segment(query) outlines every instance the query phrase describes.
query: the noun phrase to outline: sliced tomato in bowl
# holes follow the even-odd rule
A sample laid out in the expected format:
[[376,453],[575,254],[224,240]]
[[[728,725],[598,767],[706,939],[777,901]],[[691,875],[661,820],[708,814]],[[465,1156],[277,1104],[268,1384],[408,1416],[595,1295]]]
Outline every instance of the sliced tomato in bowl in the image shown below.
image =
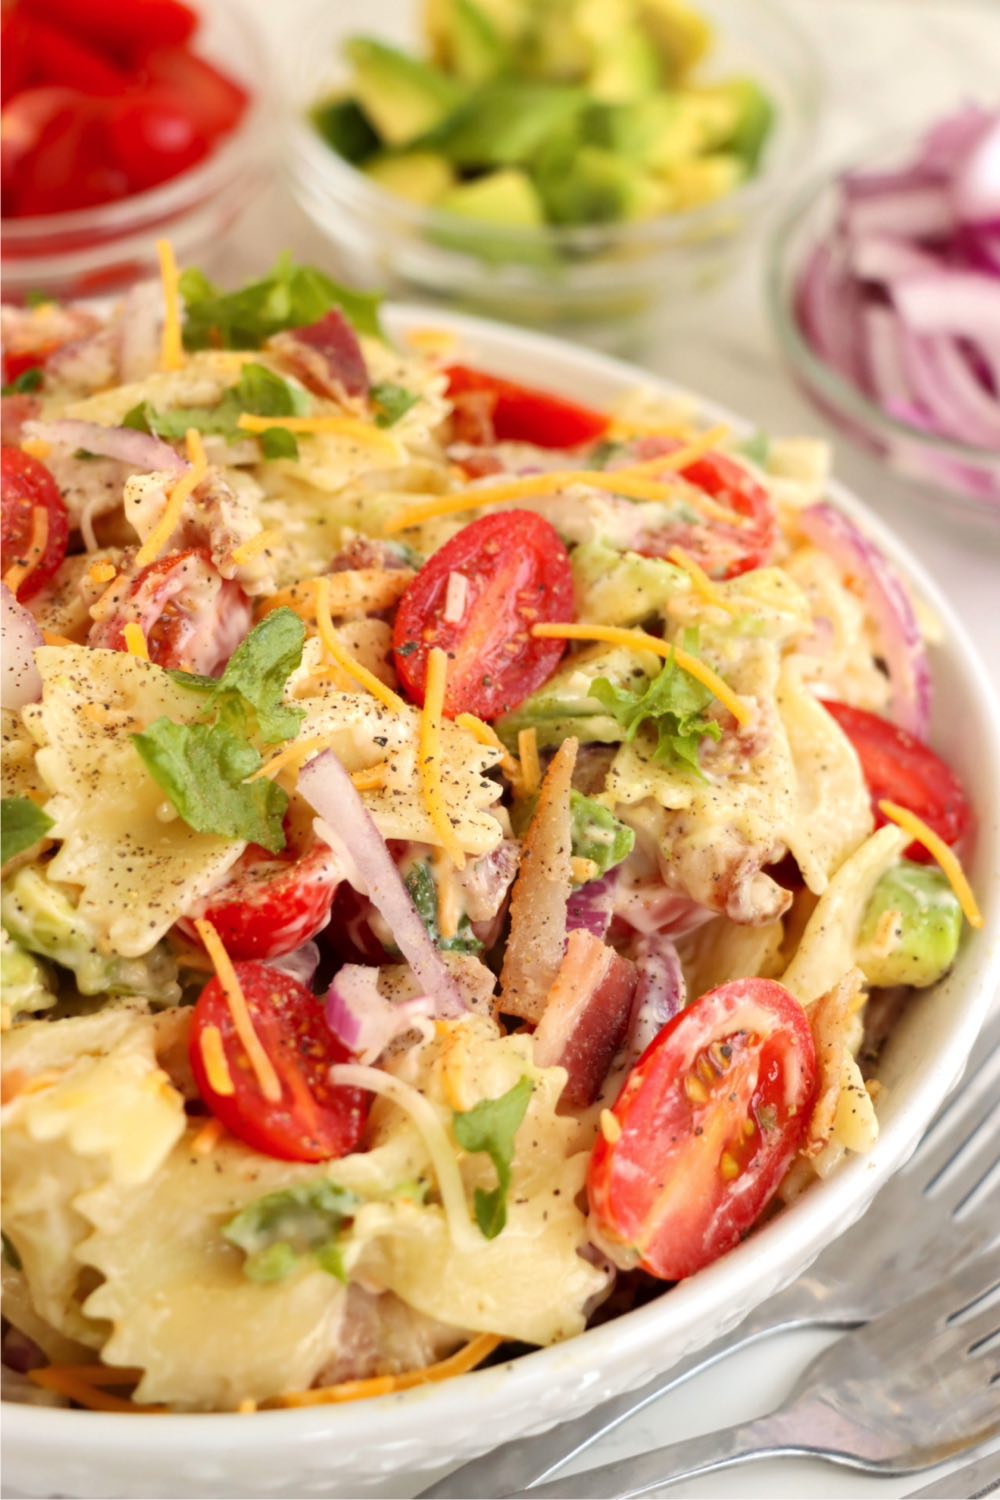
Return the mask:
[[394,664],[400,681],[412,701],[423,702],[428,654],[433,647],[443,647],[449,658],[444,709],[448,716],[468,711],[484,719],[496,718],[529,695],[551,675],[565,650],[565,642],[535,639],[531,632],[535,623],[571,620],[574,600],[572,574],[566,549],[551,523],[530,512],[511,510],[482,517],[455,535],[424,564],[400,600],[393,629]]
[[[948,764],[914,735],[873,713],[828,699],[822,703],[850,740],[860,760],[871,799],[877,827],[887,822],[878,805],[881,800],[890,800],[913,812],[950,846],[958,846],[970,831],[974,819],[960,780]],[[905,851],[906,858],[931,863],[933,856],[915,841]]]
[[675,1281],[693,1274],[736,1245],[770,1201],[804,1136],[815,1098],[817,1073],[814,1043],[804,1009],[784,987],[772,979],[737,979],[703,995],[666,1025],[633,1068],[612,1111],[618,1130],[599,1137],[592,1154],[587,1183],[591,1217],[606,1249],[621,1246],[627,1257],[658,1278]]
[[6,576],[10,568],[22,561],[27,561],[38,509],[43,510],[45,542],[40,557],[17,590],[17,599],[22,602],[38,593],[54,577],[66,554],[69,534],[68,513],[52,474],[40,461],[15,447],[4,446],[0,458],[0,501],[2,513],[2,572]]
[[464,424],[469,435],[475,432],[478,441],[520,441],[551,449],[566,449],[578,447],[601,438],[609,427],[609,418],[602,413],[548,392],[514,382],[466,366],[457,365],[447,368],[448,394],[455,406],[461,429],[464,407],[474,413],[474,423]]
[[[327,1027],[322,1002],[299,981],[262,963],[248,962],[234,965],[252,1026],[280,1085],[280,1098],[268,1098],[238,1034],[232,1008],[217,977],[209,981],[196,1001],[189,1036],[189,1058],[200,1095],[214,1116],[239,1140],[268,1156],[294,1161],[321,1161],[343,1156],[357,1147],[367,1114],[367,1096],[361,1091],[331,1084],[328,1073],[333,1065],[351,1061],[351,1055]],[[206,1035],[212,1027],[217,1031],[222,1054],[222,1068]]]
[[[197,915],[211,921],[231,958],[238,960],[269,960],[289,954],[318,934],[329,920],[331,906],[340,881],[340,866],[328,845],[318,842],[299,856],[276,856],[258,846],[249,846],[225,884],[212,894]],[[191,940],[198,941],[193,919],[183,918],[177,925]]]

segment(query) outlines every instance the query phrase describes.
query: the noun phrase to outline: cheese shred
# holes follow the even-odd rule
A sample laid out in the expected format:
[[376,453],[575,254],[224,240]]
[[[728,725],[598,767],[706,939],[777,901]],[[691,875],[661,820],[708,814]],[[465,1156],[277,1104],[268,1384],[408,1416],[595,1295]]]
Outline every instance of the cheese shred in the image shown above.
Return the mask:
[[19,557],[8,569],[3,578],[3,583],[15,597],[22,586],[43,560],[47,547],[49,532],[49,511],[43,506],[33,506],[31,513],[31,529],[27,545],[23,557]]
[[447,655],[439,646],[428,653],[424,703],[420,717],[418,743],[418,770],[421,794],[428,816],[442,847],[451,858],[457,869],[464,869],[465,854],[449,819],[442,788],[441,773],[442,758],[440,727],[447,682]]
[[580,622],[576,624],[540,624],[533,627],[532,632],[535,637],[545,639],[562,639],[578,641],[596,641],[649,652],[666,660],[673,660],[683,670],[703,684],[743,728],[750,722],[752,715],[749,706],[737,696],[724,680],[709,666],[680,647],[640,630]]
[[521,770],[521,784],[520,789],[525,796],[532,796],[538,792],[541,781],[541,770],[537,742],[537,730],[533,727],[520,730],[518,736],[518,748]]
[[501,754],[500,767],[513,781],[521,777],[521,768],[518,762],[510,753],[493,728],[475,715],[466,712],[456,715],[454,722],[456,726],[471,734],[480,745],[498,750]]
[[164,318],[161,338],[160,365],[162,371],[169,372],[180,370],[184,364],[184,356],[180,312],[179,274],[171,241],[165,238],[157,241],[156,246],[164,304]]
[[261,416],[243,412],[236,423],[241,430],[256,435],[276,427],[300,435],[325,435],[342,437],[384,453],[395,460],[399,458],[399,448],[396,440],[370,423],[355,418],[329,416],[301,417]]
[[878,805],[884,816],[898,826],[926,849],[937,862],[948,881],[970,925],[977,930],[983,927],[983,918],[970,884],[954,851],[922,820],[912,811],[887,800],[881,800]]
[[280,1102],[282,1095],[281,1085],[273,1065],[254,1029],[245,998],[233,965],[214,926],[207,919],[197,918],[194,924],[200,938],[213,963],[217,978],[225,996],[237,1036],[247,1056],[264,1098],[272,1103]]
[[150,660],[147,640],[138,622],[131,621],[124,624],[123,629],[123,636],[128,653],[133,656],[146,661]]
[[190,466],[169,492],[166,506],[159,522],[141,547],[136,557],[136,566],[144,567],[155,561],[169,542],[180,521],[185,503],[204,478],[207,470],[207,462],[201,435],[193,428],[187,431],[185,440]]
[[281,539],[282,533],[280,528],[275,527],[261,531],[235,548],[231,555],[232,562],[238,566],[242,566],[249,562],[260,553],[277,544]]
[[213,1025],[208,1025],[201,1031],[199,1039],[199,1047],[208,1082],[215,1094],[224,1097],[234,1096],[235,1088],[225,1054],[219,1029]]
[[480,1334],[446,1359],[420,1369],[348,1381],[332,1386],[316,1388],[279,1397],[269,1404],[281,1407],[303,1407],[327,1404],[336,1404],[397,1393],[425,1384],[437,1382],[464,1374],[476,1368],[503,1342],[501,1337],[490,1334]]
[[406,706],[402,698],[349,654],[337,637],[334,629],[330,606],[329,577],[323,576],[316,580],[315,589],[316,617],[319,636],[327,653],[341,670],[358,683],[389,710],[400,714]]
[[667,554],[667,559],[687,574],[691,581],[693,591],[706,603],[731,615],[739,613],[738,607],[724,597],[697,561],[678,546],[673,546]]

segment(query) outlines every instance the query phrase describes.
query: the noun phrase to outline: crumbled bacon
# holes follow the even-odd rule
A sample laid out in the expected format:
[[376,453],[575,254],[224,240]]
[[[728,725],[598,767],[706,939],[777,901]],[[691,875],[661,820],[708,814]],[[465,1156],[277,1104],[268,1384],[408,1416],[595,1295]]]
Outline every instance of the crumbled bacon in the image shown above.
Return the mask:
[[339,309],[334,309],[313,324],[274,336],[269,342],[269,347],[276,351],[314,394],[338,400],[367,397],[369,389],[369,376],[357,334]]

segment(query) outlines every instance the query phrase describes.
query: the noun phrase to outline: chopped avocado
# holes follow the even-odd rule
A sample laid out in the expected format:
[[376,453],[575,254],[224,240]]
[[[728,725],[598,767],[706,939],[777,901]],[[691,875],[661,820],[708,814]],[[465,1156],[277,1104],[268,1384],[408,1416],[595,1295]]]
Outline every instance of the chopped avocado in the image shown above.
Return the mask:
[[711,48],[713,37],[711,25],[683,0],[638,0],[639,21],[659,52],[667,79],[676,83],[682,80],[705,56]]
[[455,183],[455,175],[449,163],[443,158],[430,152],[412,151],[396,154],[384,154],[370,160],[364,167],[365,174],[387,191],[416,204],[427,206],[438,203]]
[[[531,0],[474,0],[474,8],[497,41],[506,58],[522,36],[529,22],[531,13]],[[423,0],[423,28],[428,41],[433,61],[445,70],[458,72],[458,62],[456,56],[456,21],[453,0]]]
[[352,164],[360,164],[379,148],[379,138],[366,116],[353,99],[337,98],[318,106],[313,113],[313,120],[320,134],[337,153]]
[[32,1014],[48,1008],[56,1003],[57,997],[51,985],[51,979],[45,964],[16,942],[3,928],[0,932],[0,993],[3,1005],[8,1015]]
[[618,686],[641,688],[658,669],[660,661],[650,655],[622,647],[597,647],[578,652],[556,672],[545,685],[494,724],[496,731],[508,746],[515,749],[519,730],[535,727],[539,749],[556,748],[567,736],[574,735],[583,743],[620,743],[624,737],[623,727],[590,693],[592,681],[603,677]]
[[[437,206],[440,211],[484,225],[495,226],[489,236],[469,231],[435,229],[435,239],[450,248],[470,252],[498,264],[518,261],[543,265],[551,261],[550,248],[531,239],[526,242],[516,231],[542,226],[545,221],[540,199],[528,176],[517,168],[507,168],[453,188],[440,199]],[[505,236],[503,229],[514,231]]]
[[599,53],[588,81],[591,94],[595,100],[611,103],[627,102],[653,94],[662,85],[662,67],[658,51],[647,35],[636,25],[619,31]]
[[346,54],[354,69],[354,92],[358,103],[384,144],[403,146],[430,131],[460,104],[464,96],[464,88],[443,72],[375,39],[357,37],[346,43]]
[[763,148],[774,120],[774,107],[770,99],[752,79],[740,78],[730,82],[727,87],[736,94],[740,105],[740,112],[736,129],[727,144],[729,149],[742,157],[749,171],[757,169]]
[[635,832],[621,822],[604,806],[592,798],[586,796],[574,788],[570,794],[572,852],[574,856],[592,861],[596,867],[593,878],[601,876],[624,860],[632,851],[635,841]]
[[702,147],[705,128],[695,112],[685,107],[686,95],[660,93],[631,103],[594,105],[587,113],[583,127],[587,141],[601,146],[653,172],[659,172],[696,155]]
[[601,147],[583,145],[569,162],[550,162],[539,171],[539,189],[550,221],[562,225],[585,225],[646,219],[655,216],[665,206],[662,186],[638,166]]
[[421,145],[443,154],[458,167],[471,170],[525,164],[531,160],[549,135],[582,109],[587,96],[577,88],[511,79],[496,81],[481,88],[460,108],[427,134]]
[[[935,983],[953,964],[958,948],[962,924],[962,910],[945,876],[938,868],[903,860],[887,872],[877,884],[863,916],[858,941],[857,961],[871,985],[886,987],[901,985],[925,987]],[[898,919],[893,924],[891,914],[898,913]]]
[[672,191],[672,202],[675,209],[682,210],[698,207],[728,195],[745,179],[746,171],[743,159],[734,155],[719,153],[700,157],[678,164],[667,174],[666,179]]
[[506,69],[510,60],[509,48],[486,11],[476,0],[447,0],[445,11],[448,30],[448,51],[450,67],[457,77],[471,84],[482,84]]
[[655,615],[664,613],[670,597],[689,589],[689,579],[682,571],[667,561],[617,551],[599,542],[589,542],[576,547],[571,554],[577,612],[580,617],[602,624],[633,626]]
[[181,997],[176,964],[167,946],[161,943],[140,958],[126,958],[101,952],[96,931],[72,903],[67,890],[47,880],[42,868],[27,865],[3,883],[0,893],[3,925],[15,942],[29,951],[73,971],[81,995],[110,994],[142,996],[157,1004],[176,1004]]

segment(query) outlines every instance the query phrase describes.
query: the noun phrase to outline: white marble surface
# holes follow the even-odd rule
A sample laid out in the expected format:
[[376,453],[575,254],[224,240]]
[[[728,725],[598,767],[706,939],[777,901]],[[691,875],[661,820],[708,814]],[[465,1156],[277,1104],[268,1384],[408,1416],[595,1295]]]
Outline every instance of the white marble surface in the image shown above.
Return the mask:
[[[1000,97],[1000,0],[784,0],[812,31],[825,59],[831,98],[816,167],[901,126],[915,124],[969,98]],[[750,256],[737,279],[694,310],[690,325],[678,331],[647,360],[651,367],[738,410],[772,433],[822,431],[824,424],[794,388],[778,360],[763,305],[759,255]],[[832,431],[838,472],[890,520],[942,582],[974,636],[1000,691],[1000,529],[991,534],[938,516],[912,499],[871,462],[846,447]],[[805,1333],[786,1335],[738,1355],[677,1391],[590,1450],[581,1464],[587,1466],[762,1413],[785,1396],[809,1358],[829,1342],[829,1335]],[[888,1497],[907,1493],[921,1481],[874,1479],[806,1460],[764,1462],[689,1482],[669,1493],[721,1497]],[[234,276],[258,270],[281,247],[323,262],[326,246],[279,186],[252,206],[227,247],[225,272]],[[243,0],[270,33],[276,53],[284,47],[312,0]],[[360,29],[364,10],[355,0],[325,0],[356,9]],[[385,1493],[413,1494],[399,1483]]]

